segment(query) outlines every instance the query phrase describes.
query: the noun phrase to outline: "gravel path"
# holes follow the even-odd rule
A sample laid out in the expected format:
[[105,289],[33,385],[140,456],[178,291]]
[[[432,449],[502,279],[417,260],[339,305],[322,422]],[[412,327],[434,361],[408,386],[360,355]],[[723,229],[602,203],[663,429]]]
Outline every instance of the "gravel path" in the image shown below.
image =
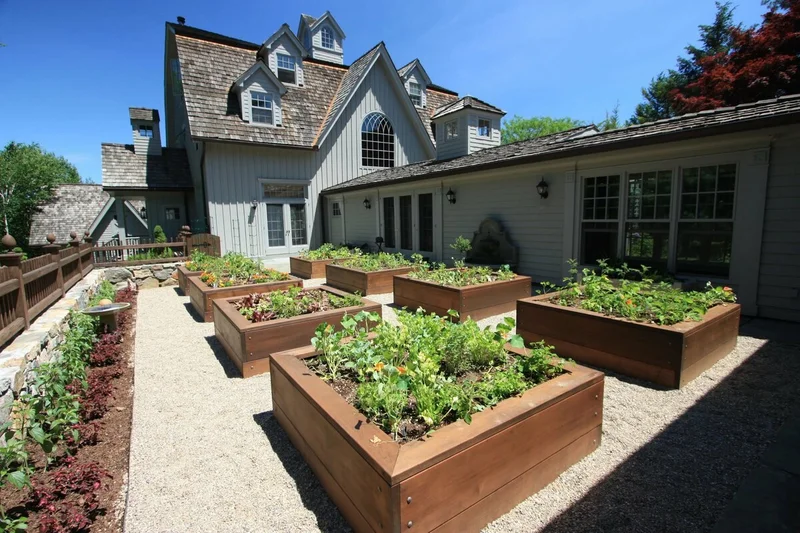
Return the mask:
[[[269,375],[240,380],[213,336],[213,324],[198,323],[187,311],[188,300],[169,287],[139,293],[135,363],[135,392],[126,532],[347,531],[346,523],[272,416]],[[492,532],[708,532],[788,414],[800,406],[800,345],[784,344],[741,336],[736,350],[681,391],[660,391],[630,379],[606,376],[603,443],[599,450],[564,473],[559,479],[486,528]],[[369,297],[382,303],[388,320],[395,318],[388,294]]]

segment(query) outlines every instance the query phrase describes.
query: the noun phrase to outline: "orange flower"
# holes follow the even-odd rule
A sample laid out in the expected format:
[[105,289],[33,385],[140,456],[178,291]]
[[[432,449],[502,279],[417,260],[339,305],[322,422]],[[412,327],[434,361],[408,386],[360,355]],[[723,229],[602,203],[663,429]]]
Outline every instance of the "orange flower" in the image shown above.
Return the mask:
[[380,362],[379,362],[375,364],[374,369],[375,371],[380,372],[384,367],[385,366],[384,363]]
[[734,290],[730,287],[726,286],[724,288],[723,286],[723,291],[726,292],[731,292]]
[[627,305],[630,306],[632,305],[632,300],[630,299],[629,298],[626,302]]
[[402,375],[406,373],[406,369],[404,367],[400,366],[397,367],[398,373]]

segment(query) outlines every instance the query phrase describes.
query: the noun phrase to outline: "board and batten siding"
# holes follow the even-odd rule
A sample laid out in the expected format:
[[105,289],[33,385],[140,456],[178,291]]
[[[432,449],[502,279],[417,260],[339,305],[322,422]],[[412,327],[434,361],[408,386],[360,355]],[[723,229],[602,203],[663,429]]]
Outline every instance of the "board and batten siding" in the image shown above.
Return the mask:
[[[466,116],[462,114],[454,114],[451,116],[446,116],[436,121],[437,159],[444,160],[465,155],[468,153],[468,133],[466,125]],[[453,139],[446,140],[446,124],[453,121],[458,121],[458,136]]]
[[[252,199],[262,203],[261,180],[298,180],[298,184],[308,183],[307,213],[311,248],[323,243],[323,210],[318,204],[318,196],[323,189],[376,170],[361,165],[361,126],[365,115],[376,111],[385,114],[393,125],[395,136],[395,165],[399,166],[433,157],[423,132],[414,127],[415,111],[408,109],[400,98],[407,98],[400,84],[390,84],[388,76],[397,74],[390,72],[379,62],[369,73],[318,150],[283,149],[274,147],[227,143],[207,142],[205,163],[206,167],[205,179],[211,232],[220,236],[223,252],[237,251],[254,256],[266,255],[266,236],[262,231],[265,210],[261,204],[253,215],[250,206]],[[255,246],[243,246],[245,236],[254,238]],[[238,236],[238,250],[234,238],[235,232]]]
[[[365,243],[373,245],[377,235],[376,230],[377,219],[376,216],[376,210],[378,201],[377,197],[373,192],[344,197],[344,208],[346,215],[346,233],[345,238],[348,243],[359,246]],[[371,209],[366,209],[363,204],[365,198],[369,199],[371,203]]]
[[293,42],[284,34],[270,47],[270,51],[268,56],[269,68],[276,76],[278,75],[277,62],[277,54],[283,54],[293,57],[295,61],[295,66],[296,84],[284,84],[290,88],[294,85],[304,86],[304,72],[301,51],[297,49]]
[[[470,114],[468,117],[469,152],[472,153],[487,148],[499,145],[501,132],[500,127],[500,117],[489,115]],[[491,123],[490,133],[489,137],[483,137],[478,135],[478,123],[479,119],[489,120]]]
[[[341,37],[336,29],[331,25],[324,23],[312,32],[312,45],[313,49],[311,50],[313,58],[340,64],[343,64],[343,49]],[[322,47],[321,31],[324,26],[329,27],[332,33],[335,47],[331,50]]]
[[778,138],[771,147],[770,164],[764,220],[758,291],[758,303],[759,315],[764,317],[795,321],[800,321],[800,152],[796,149],[800,143],[800,134]]

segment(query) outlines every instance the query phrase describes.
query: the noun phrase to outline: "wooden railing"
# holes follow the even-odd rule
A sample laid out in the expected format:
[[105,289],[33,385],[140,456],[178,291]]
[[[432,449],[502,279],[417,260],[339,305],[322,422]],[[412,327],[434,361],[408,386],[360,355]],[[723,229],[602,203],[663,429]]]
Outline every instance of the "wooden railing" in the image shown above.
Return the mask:
[[192,235],[185,225],[179,236],[164,243],[145,243],[146,238],[136,238],[137,241],[123,245],[116,239],[101,246],[94,246],[93,251],[95,265],[99,267],[124,266],[131,266],[182,261],[191,254],[192,250],[197,249],[209,255],[220,256],[220,237],[209,234],[202,234]]

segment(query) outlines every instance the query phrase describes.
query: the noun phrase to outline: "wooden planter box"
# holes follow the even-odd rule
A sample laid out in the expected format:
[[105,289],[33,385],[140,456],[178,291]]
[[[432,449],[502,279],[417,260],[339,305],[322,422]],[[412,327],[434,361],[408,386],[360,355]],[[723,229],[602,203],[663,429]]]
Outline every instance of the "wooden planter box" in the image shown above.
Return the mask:
[[198,277],[187,277],[188,294],[192,305],[199,315],[203,317],[205,322],[211,322],[213,319],[212,300],[247,295],[253,293],[264,293],[279,290],[284,290],[295,286],[302,287],[302,280],[292,277],[290,280],[219,288],[210,288]]
[[200,271],[192,271],[186,268],[185,265],[181,265],[176,268],[178,275],[178,283],[179,287],[184,295],[188,295],[188,278],[193,277],[198,277],[203,273]]
[[304,279],[325,278],[326,274],[326,266],[334,260],[332,259],[309,260],[298,257],[290,257],[290,273],[295,276]]
[[351,293],[359,293],[363,295],[389,293],[393,291],[393,277],[397,275],[408,274],[414,267],[407,267],[367,272],[329,263],[326,267],[326,284]]
[[[241,297],[214,299],[213,310],[216,336],[222,345],[231,361],[235,364],[245,378],[264,373],[269,371],[270,354],[308,345],[318,326],[325,322],[334,326],[337,330],[341,329],[341,320],[345,314],[354,315],[361,311],[373,312],[382,315],[382,308],[380,304],[363,299],[363,305],[319,312],[288,318],[255,323],[251,322],[236,309],[235,304]],[[321,285],[320,289],[343,297],[347,293]]]
[[426,281],[411,279],[406,275],[394,277],[394,303],[413,311],[420,307],[427,311],[447,318],[449,309],[459,312],[459,321],[463,322],[469,317],[476,320],[515,310],[517,299],[531,297],[531,277],[518,275],[512,280],[492,282],[462,287],[449,287]]
[[437,430],[430,438],[400,445],[350,405],[335,391],[307,368],[301,359],[315,355],[311,346],[273,355],[271,379],[274,415],[317,476],[333,501],[356,532],[373,532],[477,531],[552,481],[565,470],[598,447],[601,437],[604,376],[601,372],[575,365],[568,365],[569,372],[473,416],[472,424],[459,421]]
[[681,388],[726,355],[736,346],[740,315],[740,304],[720,305],[709,309],[701,322],[687,321],[669,326],[647,324],[610,317],[594,312],[553,304],[547,301],[554,294],[545,294],[522,300],[517,303],[517,331],[528,343],[542,340],[554,346],[558,355],[672,388]]

